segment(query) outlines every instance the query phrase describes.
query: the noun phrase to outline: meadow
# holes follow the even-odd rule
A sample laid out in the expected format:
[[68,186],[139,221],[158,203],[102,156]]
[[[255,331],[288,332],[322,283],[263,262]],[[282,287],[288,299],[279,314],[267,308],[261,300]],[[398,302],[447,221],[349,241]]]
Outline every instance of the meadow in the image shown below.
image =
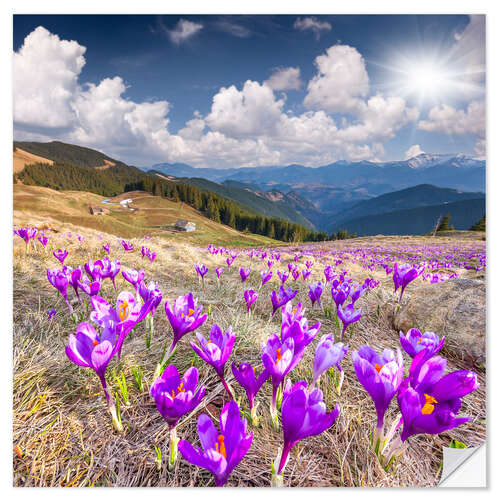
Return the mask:
[[[321,433],[299,441],[292,449],[282,477],[284,486],[432,486],[439,483],[443,449],[454,440],[473,448],[485,441],[485,369],[444,349],[439,354],[447,359],[446,372],[473,370],[479,386],[463,398],[460,414],[471,418],[462,425],[436,434],[418,433],[407,438],[405,452],[389,467],[384,467],[369,440],[376,420],[375,404],[358,379],[351,355],[365,344],[380,352],[384,349],[402,350],[406,377],[413,359],[404,351],[392,321],[395,312],[410,300],[449,279],[485,276],[484,240],[470,233],[455,237],[376,237],[307,245],[280,245],[243,235],[222,226],[200,221],[201,230],[192,235],[165,232],[129,222],[135,216],[117,212],[105,217],[84,216],[86,202],[99,203],[102,197],[87,195],[76,204],[71,194],[57,193],[57,201],[45,188],[17,187],[25,198],[15,198],[15,223],[38,227],[48,239],[45,247],[38,241],[27,247],[20,237],[14,236],[13,479],[14,486],[214,486],[213,474],[191,464],[179,453],[173,469],[169,470],[169,428],[156,406],[150,391],[164,350],[172,341],[172,329],[163,305],[191,292],[208,319],[195,331],[207,337],[214,323],[225,333],[230,327],[236,339],[225,368],[225,376],[253,439],[249,449],[227,479],[226,486],[269,486],[272,478],[271,464],[283,445],[280,410],[276,426],[269,409],[273,387],[269,378],[254,398],[259,425],[252,425],[246,393],[234,378],[230,363],[250,363],[259,374],[263,369],[262,344],[282,329],[282,310],[271,316],[271,291],[278,291],[281,282],[277,270],[288,275],[285,285],[298,292],[291,302],[296,309],[301,302],[310,328],[318,322],[322,325],[295,368],[286,375],[293,382],[312,382],[315,351],[322,335],[334,333],[337,341],[342,328],[330,290],[332,282],[341,275],[352,285],[371,282],[353,308],[362,312],[360,319],[347,327],[344,342],[350,348],[341,363],[345,378],[338,392],[339,372],[334,366],[321,375],[318,383],[328,413],[338,404],[340,411],[334,423]],[[59,249],[68,251],[64,264],[73,268],[105,258],[104,244],[109,244],[109,259],[121,261],[121,270],[144,269],[146,283],[155,282],[164,297],[154,314],[154,331],[148,346],[149,323],[141,320],[124,340],[121,359],[112,358],[105,376],[117,406],[124,432],[114,430],[106,404],[105,394],[93,369],[75,366],[65,354],[69,334],[74,334],[80,322],[88,322],[92,308],[89,297],[81,291],[82,304],[68,286],[70,313],[64,299],[47,280],[47,269],[63,268],[52,252]],[[189,344],[197,339],[192,332],[181,338],[169,362],[182,374],[194,365],[206,390],[200,404],[179,419],[176,428],[177,436],[198,446],[197,419],[203,413],[218,426],[219,414],[230,398],[214,368],[202,360]],[[402,295],[394,290],[393,263],[423,268],[422,274],[409,284]],[[113,305],[119,292],[135,290],[120,272],[116,277],[116,291],[109,279],[102,280],[99,295]],[[308,286],[320,282],[324,288],[320,306],[312,307]],[[397,403],[394,397],[385,414],[386,428],[400,417]],[[254,290],[259,296],[248,314],[243,291]],[[273,270],[272,278],[262,286],[261,270]],[[208,269],[202,281],[194,267],[198,262]],[[142,246],[157,254],[153,262],[141,254]],[[243,283],[239,268],[252,270]],[[149,201],[137,195],[136,205],[140,208]],[[134,247],[126,252],[122,238]],[[146,206],[152,211],[173,208]],[[214,269],[224,268],[219,280]]]

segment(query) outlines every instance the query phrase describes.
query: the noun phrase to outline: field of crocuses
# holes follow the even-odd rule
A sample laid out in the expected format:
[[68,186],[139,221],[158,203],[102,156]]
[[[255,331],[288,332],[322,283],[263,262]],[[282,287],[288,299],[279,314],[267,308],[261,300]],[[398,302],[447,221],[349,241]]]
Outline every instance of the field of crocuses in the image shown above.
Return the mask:
[[485,384],[483,368],[445,357],[446,340],[440,331],[393,331],[390,315],[415,295],[448,280],[485,273],[485,242],[406,238],[384,240],[360,239],[326,244],[260,248],[190,247],[156,237],[128,240],[105,234],[25,227],[14,230],[14,485],[27,486],[427,486],[439,483],[443,446],[459,443],[472,447],[485,441]]

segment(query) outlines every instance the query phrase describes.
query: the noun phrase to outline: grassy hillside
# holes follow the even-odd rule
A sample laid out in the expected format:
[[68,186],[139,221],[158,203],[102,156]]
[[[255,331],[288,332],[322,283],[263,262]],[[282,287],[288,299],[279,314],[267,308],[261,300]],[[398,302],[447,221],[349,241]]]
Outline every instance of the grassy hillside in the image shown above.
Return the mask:
[[202,178],[180,178],[179,181],[193,185],[199,188],[216,193],[231,200],[235,201],[250,213],[264,215],[269,217],[282,218],[305,226],[311,229],[315,229],[314,225],[306,218],[285,201],[272,201],[265,197],[261,196],[250,190],[240,187],[216,183]]
[[[162,237],[166,240],[173,240],[202,246],[212,243],[219,245],[256,246],[276,244],[275,240],[263,236],[239,232],[227,226],[211,221],[185,203],[171,201],[142,192],[129,192],[109,200],[117,205],[101,204],[105,197],[83,191],[59,191],[37,186],[27,186],[16,184],[14,188],[14,223],[21,225],[37,222],[59,225],[64,224],[69,226],[87,228],[125,238],[138,238],[146,235]],[[174,231],[173,226],[176,220],[182,218],[196,223],[197,231],[187,233]],[[89,205],[101,206],[109,211],[109,215],[97,216],[90,214]],[[132,198],[131,207],[136,208],[133,212],[122,207],[117,203],[123,198]]]
[[26,165],[37,163],[46,163],[52,165],[54,161],[36,155],[15,147],[13,155],[13,173],[19,173],[24,169]]
[[485,214],[485,198],[480,198],[451,203],[390,212],[381,214],[362,217],[349,220],[336,224],[336,226],[361,235],[375,235],[379,234],[396,235],[413,235],[426,233],[432,230],[438,218],[449,214],[451,218],[450,224],[456,229],[467,230]]
[[109,157],[101,152],[85,147],[64,143],[57,141],[53,141],[48,143],[34,142],[14,142],[14,146],[33,154],[59,162],[69,162],[77,165],[89,167],[99,167],[105,165],[107,161],[116,164],[123,163]]

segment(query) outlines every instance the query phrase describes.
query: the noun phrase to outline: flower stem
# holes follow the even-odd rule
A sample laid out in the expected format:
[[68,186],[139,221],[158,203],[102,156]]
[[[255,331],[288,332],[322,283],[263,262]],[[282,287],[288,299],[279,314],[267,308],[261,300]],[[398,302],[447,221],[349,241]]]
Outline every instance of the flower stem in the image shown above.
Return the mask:
[[168,470],[173,472],[178,453],[178,444],[179,440],[177,437],[176,427],[174,426],[170,428],[170,451],[168,465]]
[[230,398],[230,399],[234,400],[235,398],[232,390],[226,381],[223,375],[220,375],[220,379]]

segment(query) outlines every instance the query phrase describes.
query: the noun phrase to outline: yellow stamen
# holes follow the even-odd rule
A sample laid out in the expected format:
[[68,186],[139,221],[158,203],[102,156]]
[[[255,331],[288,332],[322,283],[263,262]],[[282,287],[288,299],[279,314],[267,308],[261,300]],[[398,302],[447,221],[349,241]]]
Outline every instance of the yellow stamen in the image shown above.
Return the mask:
[[96,340],[95,340],[92,342],[93,346],[96,346],[100,343]]
[[297,311],[297,307],[295,307],[292,312],[294,315]]
[[384,365],[375,364],[375,369],[376,369],[379,374]]
[[282,356],[281,352],[281,348],[278,348],[276,352],[277,360],[276,358],[276,363],[277,363],[281,360]]
[[218,437],[218,441],[215,445],[215,450],[219,453],[225,458],[227,458],[225,446],[224,441],[224,437],[223,435],[219,435]]
[[123,321],[128,317],[129,313],[129,306],[127,301],[123,301],[123,302],[119,307],[120,320]]
[[189,316],[193,315],[195,311],[192,309],[188,309],[188,316]]
[[435,408],[434,409],[434,405],[435,403],[436,405],[437,401],[434,397],[427,395],[429,394],[424,394],[425,398],[425,403],[422,409],[422,414],[424,415],[428,415],[432,414]]
[[424,339],[422,337],[417,340],[417,344],[418,344]]

